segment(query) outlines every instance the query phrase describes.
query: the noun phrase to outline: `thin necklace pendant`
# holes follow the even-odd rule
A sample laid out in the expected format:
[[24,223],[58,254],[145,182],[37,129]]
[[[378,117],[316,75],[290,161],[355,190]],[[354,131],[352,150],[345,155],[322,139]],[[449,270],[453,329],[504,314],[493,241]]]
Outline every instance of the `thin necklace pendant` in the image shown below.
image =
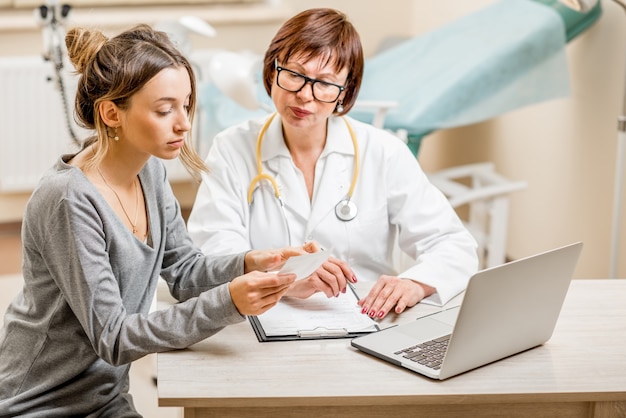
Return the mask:
[[139,207],[139,199],[138,182],[136,176],[134,180],[135,196],[135,209],[136,207],[134,222],[132,221],[125,208],[119,195],[108,182],[98,167],[95,167],[106,186],[114,193],[123,212],[131,226],[133,235],[137,234],[138,231],[137,226]]

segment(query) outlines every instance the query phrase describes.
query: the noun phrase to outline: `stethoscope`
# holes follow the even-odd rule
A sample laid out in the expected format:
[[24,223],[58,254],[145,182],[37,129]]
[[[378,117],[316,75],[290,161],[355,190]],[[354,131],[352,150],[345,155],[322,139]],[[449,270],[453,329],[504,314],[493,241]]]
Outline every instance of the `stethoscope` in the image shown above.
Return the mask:
[[[275,195],[279,203],[287,230],[290,237],[290,229],[286,214],[284,201],[280,193],[279,188],[275,180],[271,175],[264,172],[262,167],[261,152],[261,146],[266,131],[277,113],[273,113],[267,120],[258,134],[256,148],[256,162],[258,174],[251,180],[248,191],[248,204],[252,205],[255,186],[263,179],[268,180],[272,186]],[[350,134],[355,154],[354,161],[353,175],[350,187],[345,198],[339,201],[335,207],[335,214],[338,219],[345,222],[353,220],[357,215],[358,210],[352,198],[358,177],[360,161],[356,136],[351,126],[345,118],[342,118],[346,125]]]

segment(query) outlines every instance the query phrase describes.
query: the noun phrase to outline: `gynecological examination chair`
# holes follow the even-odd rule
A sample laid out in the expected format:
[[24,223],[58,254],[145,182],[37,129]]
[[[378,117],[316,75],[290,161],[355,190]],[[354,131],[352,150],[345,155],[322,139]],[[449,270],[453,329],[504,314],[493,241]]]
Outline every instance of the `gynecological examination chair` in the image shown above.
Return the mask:
[[[367,60],[359,100],[362,106],[356,106],[351,116],[399,133],[417,157],[422,138],[437,130],[476,123],[524,106],[569,95],[569,85],[565,45],[594,23],[601,14],[600,1],[516,0],[502,0],[428,33],[396,43]],[[527,187],[524,181],[511,181],[496,173],[493,163],[479,163],[445,169],[429,174],[431,181],[441,189],[455,208],[464,210],[465,224],[478,241],[482,268],[505,263],[509,194]]]

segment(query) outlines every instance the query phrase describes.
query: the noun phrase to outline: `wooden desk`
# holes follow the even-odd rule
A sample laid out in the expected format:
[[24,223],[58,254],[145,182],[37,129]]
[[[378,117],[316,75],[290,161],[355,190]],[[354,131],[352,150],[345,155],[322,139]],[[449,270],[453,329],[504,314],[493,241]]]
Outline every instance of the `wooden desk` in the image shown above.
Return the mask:
[[[214,417],[379,417],[420,416],[455,417],[459,416],[522,417],[626,417],[626,280],[573,280],[555,331],[551,339],[544,345],[444,381],[435,381],[367,355],[351,347],[348,339],[259,343],[249,323],[235,325],[188,349],[158,355],[158,384],[159,406],[184,406],[185,418]],[[411,311],[414,317],[431,308],[418,306]]]

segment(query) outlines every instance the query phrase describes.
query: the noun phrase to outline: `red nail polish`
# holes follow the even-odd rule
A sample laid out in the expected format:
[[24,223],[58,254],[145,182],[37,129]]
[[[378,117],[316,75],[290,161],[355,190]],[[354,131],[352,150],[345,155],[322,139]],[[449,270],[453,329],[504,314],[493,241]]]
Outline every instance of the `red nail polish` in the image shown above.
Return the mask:
[[380,311],[378,314],[378,317],[381,318],[384,316],[384,311]]
[[355,283],[357,282],[357,279],[355,275],[353,275],[352,278],[352,282]]
[[376,311],[372,310],[369,312],[369,315],[370,317],[374,317],[376,313],[374,312]]
[[363,307],[361,313],[364,314],[369,310],[365,307]]

